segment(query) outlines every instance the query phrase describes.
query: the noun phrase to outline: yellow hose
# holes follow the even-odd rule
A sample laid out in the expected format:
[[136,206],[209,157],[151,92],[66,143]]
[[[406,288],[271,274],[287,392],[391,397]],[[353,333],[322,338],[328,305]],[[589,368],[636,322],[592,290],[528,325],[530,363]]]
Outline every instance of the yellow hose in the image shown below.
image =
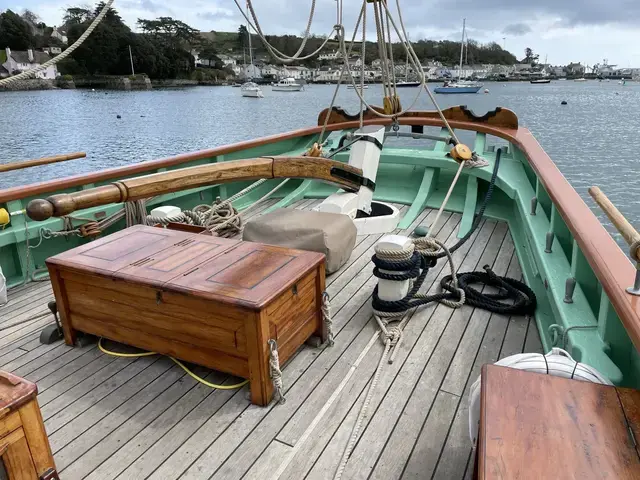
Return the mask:
[[[223,390],[230,390],[239,388],[249,383],[249,379],[242,382],[234,385],[222,385],[210,383],[197,375],[190,370],[179,360],[173,357],[168,357],[183,369],[186,373],[197,381],[211,388]],[[100,338],[98,342],[98,347],[100,351],[108,355],[119,357],[129,358],[142,357],[156,355],[156,352],[126,353],[121,353],[108,350],[102,345],[102,338]]]

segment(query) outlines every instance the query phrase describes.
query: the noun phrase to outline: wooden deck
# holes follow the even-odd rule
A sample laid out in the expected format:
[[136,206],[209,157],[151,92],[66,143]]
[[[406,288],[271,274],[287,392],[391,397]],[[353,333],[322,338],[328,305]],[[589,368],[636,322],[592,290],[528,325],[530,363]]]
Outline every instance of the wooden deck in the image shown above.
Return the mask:
[[[0,309],[0,368],[37,382],[39,400],[57,465],[63,479],[240,479],[270,478],[282,463],[355,362],[377,328],[371,317],[370,295],[376,282],[370,260],[378,235],[360,236],[347,265],[326,280],[331,298],[336,345],[318,349],[304,345],[283,370],[287,403],[260,407],[249,404],[247,387],[234,391],[214,390],[197,383],[167,357],[116,358],[102,354],[95,345],[71,348],[61,342],[42,346],[38,339],[40,329],[52,321],[51,315],[12,327],[7,326],[48,311],[46,303],[53,298],[49,282],[31,284],[9,291],[10,302]],[[468,431],[468,391],[483,364],[520,352],[540,352],[542,348],[534,320],[493,314],[466,306],[456,311],[442,305],[430,305],[414,312],[405,330],[405,337],[394,363],[384,366],[357,443],[343,479],[456,479],[471,478],[473,461]],[[281,479],[332,479],[382,351],[382,343],[375,345],[363,359],[353,377],[293,459]],[[486,219],[470,240],[453,255],[460,271],[471,271],[490,263],[496,273],[518,278],[522,275],[507,224]],[[461,216],[446,213],[439,223],[438,238],[454,245]],[[212,382],[234,384],[238,379],[198,367],[194,370]],[[438,278],[447,273],[442,261],[428,274],[425,286],[435,292]],[[420,223],[430,224],[436,213],[426,209],[407,232]],[[307,209],[318,201],[304,200],[294,206]],[[266,202],[247,216],[256,215],[273,203]]]

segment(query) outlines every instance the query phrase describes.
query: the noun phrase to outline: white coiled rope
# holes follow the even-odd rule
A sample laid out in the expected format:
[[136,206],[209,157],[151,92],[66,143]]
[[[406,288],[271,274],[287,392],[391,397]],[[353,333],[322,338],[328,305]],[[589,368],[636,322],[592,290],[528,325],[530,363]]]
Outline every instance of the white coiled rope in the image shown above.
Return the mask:
[[[539,353],[524,353],[507,357],[495,363],[497,365],[532,372],[593,383],[608,385],[613,384],[594,368],[575,361],[567,351],[559,348],[554,348],[546,355]],[[481,378],[479,377],[471,387],[469,398],[469,433],[472,444],[476,446],[480,416],[480,404]]]

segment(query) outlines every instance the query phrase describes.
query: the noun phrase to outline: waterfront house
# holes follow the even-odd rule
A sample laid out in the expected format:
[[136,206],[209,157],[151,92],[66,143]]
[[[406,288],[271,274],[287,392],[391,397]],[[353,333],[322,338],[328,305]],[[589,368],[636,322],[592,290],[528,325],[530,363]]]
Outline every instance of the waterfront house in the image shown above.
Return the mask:
[[[30,49],[26,51],[13,51],[8,47],[6,47],[4,53],[0,59],[2,66],[8,71],[10,75],[16,74],[40,66],[52,58],[46,53]],[[36,73],[34,77],[45,79],[54,79],[59,75],[56,65],[52,65],[43,70]]]
[[339,68],[335,68],[324,66],[316,70],[314,81],[322,83],[333,83],[337,82],[340,77],[341,69]]
[[577,63],[573,62],[566,66],[566,70],[567,74],[572,75],[579,75],[581,76],[585,74],[585,67],[580,64],[579,62]]
[[62,48],[58,46],[47,46],[49,47],[44,47],[43,46],[42,51],[51,55],[52,56],[58,55],[62,52]]
[[235,66],[237,63],[237,59],[229,55],[223,54],[219,54],[218,57],[225,67],[227,66],[231,67]]
[[69,43],[68,42],[67,31],[65,27],[60,27],[58,28],[54,26],[52,31],[51,36],[52,37],[57,39],[65,45]]
[[328,61],[330,62],[335,61],[340,58],[341,58],[341,53],[337,50],[336,50],[332,52],[323,53],[318,56],[318,60],[323,61]]

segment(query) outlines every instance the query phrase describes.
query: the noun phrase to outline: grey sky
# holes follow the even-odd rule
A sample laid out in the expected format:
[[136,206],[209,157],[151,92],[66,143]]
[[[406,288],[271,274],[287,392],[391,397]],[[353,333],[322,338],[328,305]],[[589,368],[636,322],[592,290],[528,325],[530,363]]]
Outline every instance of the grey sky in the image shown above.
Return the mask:
[[[483,43],[495,41],[505,46],[519,58],[524,57],[524,48],[529,47],[553,64],[565,64],[572,61],[586,62],[590,65],[608,58],[609,62],[623,67],[640,66],[640,44],[637,40],[640,28],[640,0],[456,0],[400,0],[410,38],[459,39],[463,16],[467,18],[469,37]],[[114,6],[133,29],[137,17],[148,18],[167,15],[178,18],[201,30],[235,31],[243,20],[232,0],[116,0]],[[310,0],[253,0],[264,32],[300,34],[306,25]],[[33,9],[49,24],[59,24],[65,6],[77,4],[69,0],[0,0],[0,9],[9,8],[19,11],[25,8]],[[312,29],[315,34],[328,34],[335,22],[335,0],[316,0],[316,15]],[[344,22],[347,32],[352,31],[361,4],[353,0],[344,0]],[[368,37],[374,38],[373,22],[369,20]],[[390,0],[394,10],[396,0]],[[78,5],[87,1],[79,0]]]

